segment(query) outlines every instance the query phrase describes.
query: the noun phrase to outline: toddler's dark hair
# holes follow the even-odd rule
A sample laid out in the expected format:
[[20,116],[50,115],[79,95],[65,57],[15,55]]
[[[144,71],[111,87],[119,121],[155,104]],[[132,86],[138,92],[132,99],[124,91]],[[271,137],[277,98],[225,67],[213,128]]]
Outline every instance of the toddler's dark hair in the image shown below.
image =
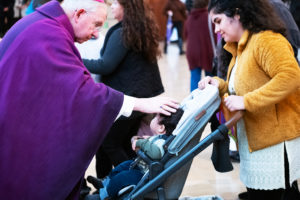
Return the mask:
[[179,108],[178,108],[176,112],[171,114],[172,115],[168,116],[160,114],[161,118],[162,118],[159,124],[163,124],[165,127],[166,131],[165,135],[170,136],[168,135],[172,135],[173,130],[175,129],[184,112],[183,109]]

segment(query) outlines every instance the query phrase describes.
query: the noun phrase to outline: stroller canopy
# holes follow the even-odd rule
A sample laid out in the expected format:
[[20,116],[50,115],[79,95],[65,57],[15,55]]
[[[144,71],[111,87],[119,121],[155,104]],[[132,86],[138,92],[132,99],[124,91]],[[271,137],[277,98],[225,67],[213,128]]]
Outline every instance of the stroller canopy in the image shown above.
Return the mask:
[[183,100],[180,106],[184,111],[184,113],[175,130],[173,131],[173,135],[176,135],[175,139],[171,142],[168,148],[169,153],[176,154],[181,151],[184,146],[197,134],[202,127],[204,127],[211,117],[214,112],[219,108],[221,101],[219,94],[218,88],[211,85],[207,85],[205,89],[201,90],[200,89],[196,89],[187,97]]

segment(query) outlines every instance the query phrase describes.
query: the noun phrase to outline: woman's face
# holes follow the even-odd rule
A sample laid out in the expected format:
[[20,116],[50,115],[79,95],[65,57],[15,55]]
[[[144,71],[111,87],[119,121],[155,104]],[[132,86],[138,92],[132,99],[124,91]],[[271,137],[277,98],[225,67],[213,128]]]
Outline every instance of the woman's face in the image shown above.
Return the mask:
[[224,14],[216,14],[211,11],[210,14],[212,21],[215,25],[215,33],[219,33],[225,41],[226,42],[238,42],[240,39],[244,31],[244,30],[239,20],[239,15],[235,15],[233,18],[229,17]]
[[111,10],[113,15],[116,20],[121,21],[123,19],[124,11],[124,10],[121,4],[116,0],[114,0],[111,6]]

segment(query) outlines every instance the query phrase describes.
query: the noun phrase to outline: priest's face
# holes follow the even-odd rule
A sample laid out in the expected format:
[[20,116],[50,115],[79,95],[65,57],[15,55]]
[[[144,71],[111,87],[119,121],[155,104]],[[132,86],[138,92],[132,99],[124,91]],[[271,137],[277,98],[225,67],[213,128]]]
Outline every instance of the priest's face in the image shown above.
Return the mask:
[[79,43],[82,43],[92,38],[97,38],[101,27],[102,27],[106,19],[107,14],[106,7],[100,6],[99,6],[96,11],[92,12],[87,11],[83,9],[76,10],[74,16],[74,21],[73,26],[75,37],[75,41]]

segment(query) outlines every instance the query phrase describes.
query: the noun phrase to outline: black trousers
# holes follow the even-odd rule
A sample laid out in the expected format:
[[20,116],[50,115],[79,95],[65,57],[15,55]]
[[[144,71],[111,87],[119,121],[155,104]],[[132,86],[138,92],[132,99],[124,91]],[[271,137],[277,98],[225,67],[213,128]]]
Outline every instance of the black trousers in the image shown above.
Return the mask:
[[300,195],[298,187],[297,181],[293,182],[293,183],[290,187],[289,180],[289,165],[286,152],[285,150],[284,157],[285,173],[285,177],[286,189],[281,188],[283,189],[267,190],[257,190],[249,188],[247,188],[247,189],[249,200],[300,200]]
[[[173,24],[172,27],[172,33],[174,28],[178,29],[177,30],[178,36],[178,46],[181,53],[183,50],[183,41],[182,36],[183,26],[183,22],[181,21],[173,21],[172,24]],[[165,39],[164,50],[164,52],[167,52],[167,39]]]
[[131,137],[137,134],[142,119],[144,115],[138,112],[134,112],[130,117],[120,117],[114,124],[105,138],[101,146],[96,154],[96,172],[98,178],[102,178],[108,175],[112,168],[112,166],[116,166],[122,162],[136,157],[136,153],[132,150],[131,143]]

